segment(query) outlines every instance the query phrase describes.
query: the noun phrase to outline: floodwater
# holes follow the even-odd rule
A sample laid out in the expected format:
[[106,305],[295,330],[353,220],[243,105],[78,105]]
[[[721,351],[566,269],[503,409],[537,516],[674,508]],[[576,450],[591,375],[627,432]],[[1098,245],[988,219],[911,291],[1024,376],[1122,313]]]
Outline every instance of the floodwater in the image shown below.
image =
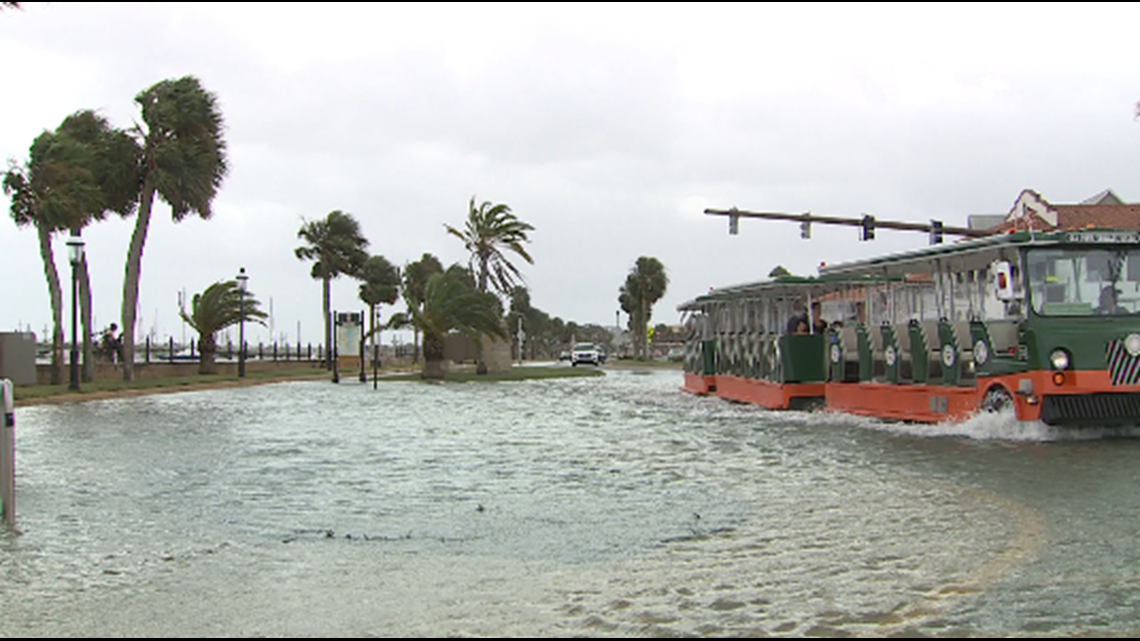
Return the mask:
[[175,636],[629,636],[1134,635],[1140,632],[1140,432],[1100,430],[1067,433],[992,415],[962,425],[906,426],[833,415],[772,412],[679,393],[680,372],[611,371],[605,377],[490,384],[340,384],[305,382],[19,409],[16,415],[19,536],[0,534],[0,636]]

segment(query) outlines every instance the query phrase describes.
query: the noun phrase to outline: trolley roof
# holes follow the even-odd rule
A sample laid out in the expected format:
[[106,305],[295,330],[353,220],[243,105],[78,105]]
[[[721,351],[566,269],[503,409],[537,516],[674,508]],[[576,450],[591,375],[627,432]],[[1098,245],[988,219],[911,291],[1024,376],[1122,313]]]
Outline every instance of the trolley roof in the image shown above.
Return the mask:
[[1002,234],[892,254],[865,260],[826,266],[819,271],[823,277],[865,277],[869,276],[894,277],[913,274],[983,269],[996,260],[1015,260],[1019,248],[1076,245],[1132,245],[1140,247],[1140,232],[1123,230],[1088,229],[1084,230],[1034,233],[1025,231]]
[[792,298],[808,296],[817,297],[831,292],[878,283],[884,280],[881,275],[853,276],[844,275],[836,276],[825,275],[817,277],[783,276],[763,281],[713,289],[709,293],[678,305],[678,311],[696,311],[715,304],[734,300]]

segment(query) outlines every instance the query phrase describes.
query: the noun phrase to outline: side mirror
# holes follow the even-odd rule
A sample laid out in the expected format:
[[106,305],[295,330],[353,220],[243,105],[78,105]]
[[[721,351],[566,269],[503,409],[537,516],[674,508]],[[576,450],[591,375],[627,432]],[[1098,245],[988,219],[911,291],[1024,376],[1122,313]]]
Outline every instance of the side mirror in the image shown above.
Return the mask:
[[1017,299],[1012,271],[1012,267],[1008,261],[997,261],[990,267],[994,277],[994,289],[996,297],[1003,302],[1009,302]]

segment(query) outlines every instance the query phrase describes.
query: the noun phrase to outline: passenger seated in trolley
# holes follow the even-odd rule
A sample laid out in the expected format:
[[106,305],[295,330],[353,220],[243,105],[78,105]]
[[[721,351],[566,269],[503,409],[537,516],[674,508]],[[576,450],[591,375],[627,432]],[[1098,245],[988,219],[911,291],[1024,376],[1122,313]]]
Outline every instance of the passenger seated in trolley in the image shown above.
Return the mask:
[[[810,321],[813,327],[809,329],[809,318],[804,312],[803,301],[796,301],[793,306],[793,315],[789,320],[786,329],[786,334],[808,334],[810,333],[821,334],[825,333],[827,326],[827,322],[822,319],[822,307],[820,302],[813,302],[811,305],[811,312]],[[803,328],[801,332],[801,323]]]
[[802,300],[796,300],[793,304],[793,313],[787,323],[785,333],[791,335],[800,333],[799,329],[801,322],[804,327],[804,333],[808,333],[807,320],[804,308],[804,304]]

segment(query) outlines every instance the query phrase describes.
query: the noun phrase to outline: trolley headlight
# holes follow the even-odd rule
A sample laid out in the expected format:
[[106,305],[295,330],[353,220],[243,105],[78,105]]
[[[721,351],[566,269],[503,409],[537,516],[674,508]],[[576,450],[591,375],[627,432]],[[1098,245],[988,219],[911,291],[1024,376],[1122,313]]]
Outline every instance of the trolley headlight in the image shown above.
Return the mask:
[[1140,356],[1140,334],[1133,333],[1127,336],[1124,341],[1125,348],[1131,356]]
[[1055,349],[1050,355],[1050,359],[1053,369],[1060,371],[1068,369],[1070,365],[1070,358],[1068,352],[1062,349]]

